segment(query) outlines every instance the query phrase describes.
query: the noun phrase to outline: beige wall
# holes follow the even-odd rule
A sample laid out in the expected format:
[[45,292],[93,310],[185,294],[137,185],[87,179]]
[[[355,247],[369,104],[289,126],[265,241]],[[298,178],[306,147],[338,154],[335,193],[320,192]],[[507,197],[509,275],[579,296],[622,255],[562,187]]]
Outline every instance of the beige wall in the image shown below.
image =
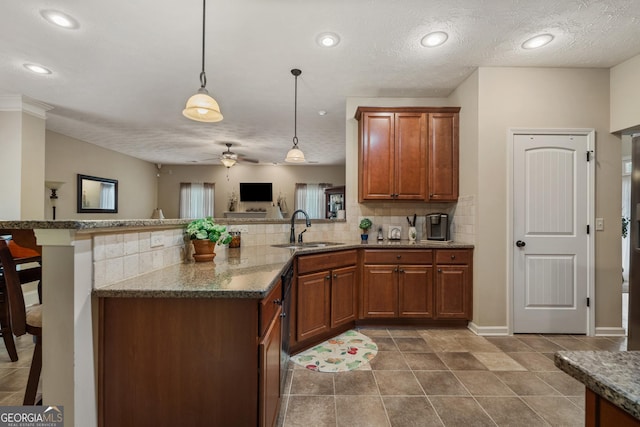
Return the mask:
[[21,219],[25,220],[30,219],[43,219],[45,214],[45,206],[43,196],[45,192],[45,119],[37,117],[27,113],[22,113],[22,165],[21,194],[23,195],[21,203]]
[[479,68],[479,81],[478,200],[474,288],[474,322],[480,326],[505,325],[507,320],[506,292],[508,283],[506,262],[511,246],[507,239],[508,222],[507,205],[510,198],[506,183],[512,178],[507,175],[508,157],[507,134],[508,128],[596,128],[596,217],[604,218],[606,230],[596,233],[596,255],[596,327],[621,327],[621,300],[620,271],[621,261],[620,226],[621,186],[620,163],[621,150],[619,139],[609,134],[609,71],[605,69],[495,68]]
[[[58,192],[57,209],[57,219],[129,219],[150,218],[156,205],[157,183],[156,168],[154,164],[96,146],[92,144],[50,131],[46,131],[45,178],[50,181],[61,181],[65,183]],[[118,214],[77,213],[77,174],[82,174],[118,180]],[[43,198],[46,209],[45,218],[51,219],[52,213],[48,190]]]
[[610,132],[619,132],[633,129],[640,132],[640,55],[638,55],[622,63],[611,68],[611,79],[610,94],[611,98],[610,119]]
[[21,121],[22,113],[17,111],[12,111],[6,112],[0,112],[0,151],[2,154],[2,166],[0,169],[0,194],[2,194],[2,203],[0,203],[0,219],[7,220],[16,220],[20,219],[22,198],[21,188],[22,166],[21,168],[22,150],[22,143],[21,138],[22,128]]
[[[290,214],[294,210],[294,189],[296,183],[330,183],[334,185],[344,185],[345,180],[344,166],[321,166],[259,165],[237,164],[228,169],[221,165],[186,166],[182,165],[162,165],[158,179],[158,207],[162,209],[166,218],[179,218],[179,187],[181,182],[215,183],[214,217],[223,218],[223,212],[228,210],[228,200],[233,191],[239,196],[239,182],[271,182],[273,186],[273,202],[276,203],[279,194],[285,195]],[[236,211],[244,211],[251,208],[267,208],[270,204],[266,202],[240,203]]]

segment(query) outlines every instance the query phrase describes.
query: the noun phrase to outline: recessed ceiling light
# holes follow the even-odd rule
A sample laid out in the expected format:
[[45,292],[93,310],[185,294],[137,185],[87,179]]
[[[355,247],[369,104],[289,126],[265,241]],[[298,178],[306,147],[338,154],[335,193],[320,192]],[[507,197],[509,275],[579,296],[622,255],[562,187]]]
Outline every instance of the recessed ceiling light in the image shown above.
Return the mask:
[[79,24],[74,18],[69,15],[59,11],[53,10],[42,10],[40,13],[43,18],[52,24],[67,29],[75,29],[79,28]]
[[522,48],[527,49],[535,49],[546,45],[550,43],[554,39],[553,35],[547,33],[545,34],[541,34],[533,37],[527,40],[522,44]]
[[323,33],[319,35],[318,36],[316,40],[318,44],[322,47],[333,47],[337,45],[340,41],[340,37],[337,34],[333,33]]
[[321,111],[318,111],[318,113],[320,116],[324,116],[327,115],[327,111],[323,110],[319,110]]
[[439,46],[443,44],[447,41],[448,37],[448,33],[441,31],[437,31],[428,34],[421,39],[421,44],[426,47],[435,47]]
[[39,65],[28,63],[26,63],[22,65],[28,70],[34,73],[43,75],[48,74],[52,74],[52,71],[47,68],[44,67]]

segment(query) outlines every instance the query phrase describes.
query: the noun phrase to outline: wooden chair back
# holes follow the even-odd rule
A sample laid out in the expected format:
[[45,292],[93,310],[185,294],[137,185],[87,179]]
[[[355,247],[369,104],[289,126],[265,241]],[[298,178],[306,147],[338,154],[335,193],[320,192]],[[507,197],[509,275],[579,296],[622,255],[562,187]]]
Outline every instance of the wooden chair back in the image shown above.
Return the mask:
[[26,307],[18,273],[16,269],[16,265],[5,240],[0,238],[0,263],[2,266],[4,278],[6,296],[9,303],[11,329],[14,335],[19,336],[26,334]]

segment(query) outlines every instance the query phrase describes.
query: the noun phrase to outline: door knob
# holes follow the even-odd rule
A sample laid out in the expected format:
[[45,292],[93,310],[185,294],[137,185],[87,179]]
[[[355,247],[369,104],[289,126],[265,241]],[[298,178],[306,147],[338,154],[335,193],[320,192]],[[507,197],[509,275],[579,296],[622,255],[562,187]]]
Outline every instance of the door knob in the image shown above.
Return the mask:
[[519,240],[516,242],[516,246],[521,248],[527,245],[526,244],[524,241]]

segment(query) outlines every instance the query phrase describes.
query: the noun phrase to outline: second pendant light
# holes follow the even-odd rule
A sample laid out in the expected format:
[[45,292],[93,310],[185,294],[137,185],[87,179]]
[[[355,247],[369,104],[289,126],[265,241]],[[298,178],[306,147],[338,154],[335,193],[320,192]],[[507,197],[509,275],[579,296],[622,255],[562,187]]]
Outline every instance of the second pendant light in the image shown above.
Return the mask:
[[292,163],[304,163],[305,159],[304,154],[300,148],[298,148],[297,127],[297,78],[303,72],[299,69],[292,69],[291,73],[295,78],[294,106],[294,128],[293,147],[289,150],[285,159],[285,162]]

